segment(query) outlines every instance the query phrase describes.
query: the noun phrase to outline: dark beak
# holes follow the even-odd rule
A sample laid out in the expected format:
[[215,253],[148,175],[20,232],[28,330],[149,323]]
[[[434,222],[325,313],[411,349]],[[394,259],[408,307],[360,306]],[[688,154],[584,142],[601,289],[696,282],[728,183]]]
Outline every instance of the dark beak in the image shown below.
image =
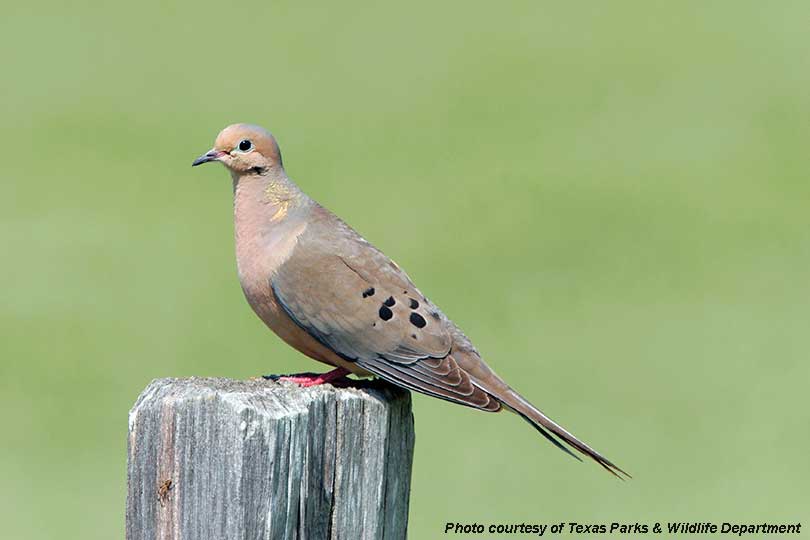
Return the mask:
[[222,151],[212,150],[199,157],[193,161],[192,166],[197,166],[209,162],[213,161],[217,161],[226,153]]

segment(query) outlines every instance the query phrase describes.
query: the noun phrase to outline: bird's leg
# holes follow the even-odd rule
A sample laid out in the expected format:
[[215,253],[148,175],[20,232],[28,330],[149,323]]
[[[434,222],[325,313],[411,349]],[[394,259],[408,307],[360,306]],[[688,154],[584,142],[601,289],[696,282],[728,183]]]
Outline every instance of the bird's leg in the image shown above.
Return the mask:
[[307,387],[314,386],[326,383],[332,383],[336,382],[344,384],[348,382],[345,378],[350,372],[344,368],[339,367],[331,371],[322,374],[310,373],[303,373],[283,376],[273,375],[269,375],[263,376],[263,378],[278,381],[290,381],[302,387]]

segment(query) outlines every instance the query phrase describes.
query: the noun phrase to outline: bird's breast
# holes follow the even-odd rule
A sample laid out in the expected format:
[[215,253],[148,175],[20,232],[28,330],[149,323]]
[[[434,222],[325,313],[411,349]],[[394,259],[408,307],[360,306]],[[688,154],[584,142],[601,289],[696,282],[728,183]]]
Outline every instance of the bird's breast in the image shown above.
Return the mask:
[[249,223],[241,223],[237,220],[235,231],[237,267],[241,285],[248,301],[261,318],[272,314],[267,311],[276,311],[275,298],[271,288],[272,278],[293,252],[300,236],[306,228],[306,222],[302,221],[296,224],[280,224],[264,227]]
[[256,245],[251,237],[241,237],[237,232],[237,258],[240,283],[249,304],[264,323],[285,342],[309,357],[331,365],[345,367],[351,371],[365,376],[367,373],[353,365],[348,364],[313,338],[293,321],[279,304],[272,287],[274,278],[281,267],[293,254],[298,244],[298,239],[305,229],[307,224],[303,223],[292,228],[286,234],[265,236],[262,243]]

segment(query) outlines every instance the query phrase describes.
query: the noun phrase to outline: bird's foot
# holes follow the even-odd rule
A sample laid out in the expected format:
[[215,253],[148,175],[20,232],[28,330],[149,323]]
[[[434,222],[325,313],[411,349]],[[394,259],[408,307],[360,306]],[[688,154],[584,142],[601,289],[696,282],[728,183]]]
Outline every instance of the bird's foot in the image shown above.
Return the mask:
[[263,378],[269,380],[273,380],[277,382],[282,381],[287,381],[292,382],[302,387],[307,387],[319,385],[327,383],[331,383],[335,386],[346,386],[351,383],[346,377],[350,372],[343,368],[337,368],[329,372],[320,374],[314,373],[303,373],[287,375],[264,375]]

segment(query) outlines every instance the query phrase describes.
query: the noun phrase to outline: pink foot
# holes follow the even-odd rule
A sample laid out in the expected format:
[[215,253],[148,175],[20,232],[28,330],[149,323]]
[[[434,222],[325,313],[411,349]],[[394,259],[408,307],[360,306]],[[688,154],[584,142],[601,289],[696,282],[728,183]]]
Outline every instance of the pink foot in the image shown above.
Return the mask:
[[[271,375],[269,376],[263,376],[267,379],[278,381],[290,381],[302,387],[309,387],[337,381],[345,384],[345,376],[349,374],[349,371],[343,368],[337,368],[329,372],[320,374],[310,373],[306,373],[284,376]],[[344,381],[338,381],[343,378]]]

